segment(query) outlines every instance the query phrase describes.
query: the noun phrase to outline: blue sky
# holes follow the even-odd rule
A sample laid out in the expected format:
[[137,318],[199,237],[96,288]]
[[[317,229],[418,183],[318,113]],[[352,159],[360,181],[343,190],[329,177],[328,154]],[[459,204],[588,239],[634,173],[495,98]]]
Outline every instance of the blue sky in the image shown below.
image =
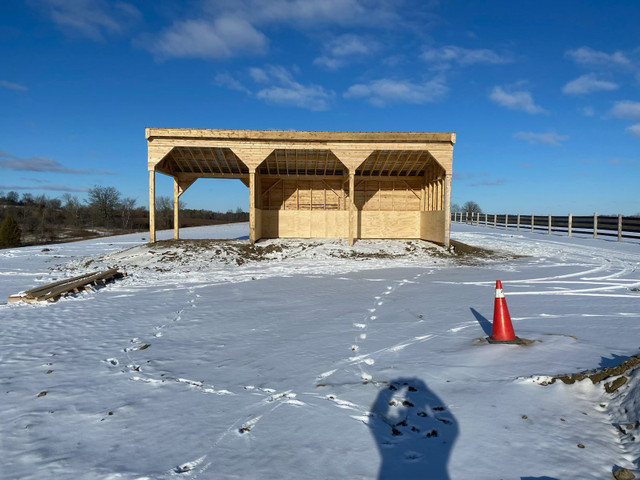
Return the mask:
[[[142,205],[148,205],[145,127],[374,131],[456,131],[453,164],[452,202],[476,201],[485,212],[553,214],[640,214],[640,1],[477,1],[275,0],[192,1],[16,0],[0,3],[0,190],[60,196],[67,192],[85,198],[86,190],[96,185],[113,186]],[[237,180],[199,180],[182,197],[188,207],[223,210],[248,207],[247,188]],[[158,195],[172,195],[170,180],[158,174]]]

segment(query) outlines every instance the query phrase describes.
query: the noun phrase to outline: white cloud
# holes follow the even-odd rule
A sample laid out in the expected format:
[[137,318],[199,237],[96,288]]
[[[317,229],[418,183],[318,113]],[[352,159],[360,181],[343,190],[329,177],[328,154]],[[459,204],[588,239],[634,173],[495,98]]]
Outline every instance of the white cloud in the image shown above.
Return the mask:
[[599,66],[629,66],[631,63],[624,53],[618,51],[611,54],[595,50],[587,46],[583,46],[574,50],[568,50],[564,55],[571,58],[576,63],[584,65]]
[[632,125],[628,127],[627,127],[626,131],[630,134],[639,138],[640,138],[640,123]]
[[223,73],[219,73],[215,76],[214,81],[215,85],[246,93],[250,93],[249,89],[244,86],[241,82],[228,73],[224,72]]
[[466,66],[476,64],[495,65],[509,63],[512,61],[509,57],[499,54],[493,50],[485,49],[469,49],[457,46],[450,45],[439,48],[424,47],[421,56],[424,61],[440,64],[456,63],[462,66]]
[[587,106],[584,107],[580,109],[580,111],[584,116],[588,117],[592,117],[595,115],[595,111],[593,107]]
[[489,97],[493,102],[501,106],[514,110],[520,110],[532,114],[545,113],[546,111],[535,103],[531,93],[527,91],[506,91],[503,87],[497,86],[493,88],[493,89]]
[[640,119],[640,102],[628,101],[620,101],[615,103],[608,114],[614,117],[624,119],[629,119],[633,120]]
[[264,69],[260,69],[256,68],[251,70],[252,77],[260,83],[271,83],[271,85],[259,90],[256,94],[257,98],[271,104],[304,108],[315,111],[327,110],[330,106],[331,102],[335,96],[334,92],[329,90],[325,90],[322,86],[310,84],[311,85],[303,85],[296,81],[288,70],[280,66],[269,66]]
[[99,41],[103,41],[106,35],[123,33],[135,21],[141,17],[141,13],[134,5],[123,2],[109,2],[105,0],[30,0],[32,4],[49,15],[52,21],[65,32]]
[[21,84],[10,82],[4,80],[0,80],[0,86],[11,90],[22,91],[27,91],[28,89],[27,87]]
[[568,139],[568,136],[558,134],[554,132],[546,132],[542,133],[530,132],[519,131],[514,134],[513,138],[525,141],[532,144],[542,144],[554,146],[560,146],[562,142]]
[[563,87],[563,93],[571,95],[580,95],[587,94],[598,91],[609,91],[616,90],[620,87],[616,83],[598,78],[597,74],[591,73],[580,76],[576,79],[569,82]]
[[325,46],[325,54],[315,59],[313,63],[329,70],[335,70],[359,58],[365,57],[372,54],[380,47],[376,41],[369,38],[351,34],[345,34],[337,37],[329,41]]
[[194,58],[217,59],[230,57],[242,53],[258,54],[264,52],[268,41],[265,36],[244,19],[235,17],[218,17],[214,21],[192,20],[177,22],[161,34],[159,38],[147,43],[148,48],[161,58]]
[[402,19],[401,13],[402,5],[382,0],[235,0],[231,2],[210,2],[211,9],[217,12],[239,14],[254,24],[275,23],[285,23],[307,29],[312,28],[323,27],[328,24],[344,26],[351,25],[360,25],[397,28]]
[[381,79],[372,81],[367,84],[356,84],[351,86],[344,94],[344,98],[366,98],[371,104],[381,107],[393,103],[400,103],[421,104],[434,102],[440,100],[447,94],[448,90],[445,80],[441,75],[429,81],[418,83],[388,79]]

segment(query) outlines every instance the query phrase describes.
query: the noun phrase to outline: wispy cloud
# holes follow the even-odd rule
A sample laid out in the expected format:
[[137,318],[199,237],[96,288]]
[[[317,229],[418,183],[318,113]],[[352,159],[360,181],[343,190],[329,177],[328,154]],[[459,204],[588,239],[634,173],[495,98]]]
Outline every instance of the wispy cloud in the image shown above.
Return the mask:
[[175,23],[156,38],[147,37],[140,42],[160,59],[173,58],[193,58],[216,59],[226,58],[241,54],[261,54],[266,51],[268,42],[266,37],[243,18],[227,16],[228,17],[219,17],[212,21],[200,20],[188,20]]
[[11,90],[22,91],[27,91],[28,89],[27,87],[21,84],[10,82],[4,80],[0,80],[0,86]]
[[91,169],[72,169],[64,166],[57,161],[46,157],[40,157],[20,158],[7,152],[0,151],[0,168],[17,171],[50,172],[69,174],[115,174],[111,171]]
[[344,34],[330,40],[324,47],[324,55],[316,58],[313,63],[328,70],[336,70],[352,62],[370,55],[377,51],[380,47],[377,41],[370,38],[352,34]]
[[[220,59],[249,54],[261,54],[266,51],[269,42],[265,32],[271,27],[295,29],[310,35],[321,30],[323,37],[330,28],[353,28],[396,29],[411,22],[400,4],[379,0],[235,0],[231,2],[205,1],[199,2],[200,7],[190,11],[188,17],[178,19],[170,26],[155,34],[149,34],[136,40],[137,45],[150,51],[158,58],[189,58]],[[330,41],[323,56],[317,58],[317,64],[326,68],[334,69],[345,63],[347,59],[372,48],[375,42],[363,42],[359,36],[351,34],[338,37],[335,41]],[[61,2],[65,0],[46,0]]]
[[640,123],[629,126],[629,127],[626,128],[627,133],[628,133],[636,137],[640,138]]
[[542,144],[554,146],[561,146],[561,143],[569,138],[568,136],[564,135],[560,135],[554,132],[546,132],[542,133],[530,132],[519,131],[514,134],[512,138],[525,141],[532,144]]
[[624,53],[618,51],[611,53],[604,52],[595,50],[587,46],[583,46],[577,49],[565,51],[565,56],[569,57],[577,64],[592,66],[620,66],[624,67],[628,66],[632,63]]
[[640,102],[628,101],[619,101],[614,104],[608,115],[622,119],[628,119],[633,120],[640,119]]
[[589,106],[584,106],[586,107],[583,107],[579,110],[581,114],[587,117],[592,117],[595,115],[595,111],[593,107]]
[[28,191],[41,190],[52,191],[75,192],[86,192],[90,189],[87,187],[74,187],[63,185],[36,185],[30,186],[8,185],[0,185],[0,190],[15,191],[13,190],[24,191]]
[[582,95],[600,91],[609,91],[616,90],[620,87],[615,83],[611,81],[601,79],[594,73],[590,73],[581,76],[565,84],[562,90],[564,94],[575,95]]
[[501,54],[489,49],[469,49],[462,47],[451,45],[437,48],[431,47],[423,47],[421,58],[427,62],[439,65],[446,65],[454,63],[463,66],[467,66],[476,64],[493,65],[498,65],[512,62],[511,57]]
[[111,2],[104,0],[30,0],[30,3],[50,17],[57,26],[66,33],[87,38],[98,41],[104,40],[107,35],[120,34],[126,30],[141,17],[140,11],[132,4],[120,1],[116,2]]
[[547,111],[534,102],[532,94],[528,91],[520,90],[508,90],[500,86],[495,86],[491,92],[489,98],[495,103],[503,107],[514,110],[524,111],[531,114],[545,113]]
[[228,88],[232,90],[240,91],[246,93],[250,93],[250,90],[242,84],[242,83],[227,72],[218,73],[213,80],[215,85]]
[[312,84],[304,85],[296,81],[290,72],[285,68],[281,66],[269,66],[263,69],[259,68],[250,69],[254,81],[270,84],[259,90],[256,94],[257,98],[271,104],[286,106],[291,106],[308,109],[314,111],[328,110],[335,95],[333,91],[324,89],[322,86]]
[[372,81],[366,84],[354,84],[342,95],[346,98],[364,98],[370,103],[375,106],[382,107],[389,104],[398,103],[421,104],[436,102],[442,99],[447,94],[449,90],[444,77],[440,75],[431,80],[424,82],[413,82],[405,80],[385,79],[380,79]]

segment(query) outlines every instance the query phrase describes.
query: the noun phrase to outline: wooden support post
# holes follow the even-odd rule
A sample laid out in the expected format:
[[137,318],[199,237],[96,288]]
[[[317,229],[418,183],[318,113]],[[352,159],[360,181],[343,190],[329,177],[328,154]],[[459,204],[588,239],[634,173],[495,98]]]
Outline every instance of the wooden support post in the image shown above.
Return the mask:
[[535,216],[533,213],[531,216],[531,230],[532,234],[534,232],[535,222]]
[[350,246],[352,246],[354,242],[354,230],[355,214],[354,216],[355,208],[355,175],[353,171],[349,171],[349,236],[348,241]]
[[179,188],[178,179],[174,176],[173,187],[173,215],[174,233],[173,238],[178,241],[179,237]]
[[618,214],[618,233],[617,240],[620,242],[622,239],[622,214]]
[[596,239],[597,237],[598,221],[598,217],[596,212],[594,212],[593,221],[593,238]]
[[517,219],[516,228],[518,232],[520,229],[520,214],[517,214]]
[[568,236],[571,237],[572,235],[572,213],[569,213],[568,218]]
[[548,235],[551,235],[552,231],[552,216],[550,213],[548,216]]
[[508,214],[505,214],[505,230],[508,229]]
[[448,249],[450,245],[450,230],[451,196],[451,175],[446,174],[443,182],[444,192],[444,204],[443,206],[446,220],[445,227],[444,237],[443,241],[444,247]]
[[255,243],[256,239],[256,204],[255,200],[256,196],[256,186],[255,169],[252,169],[249,174],[249,239],[251,244]]
[[149,170],[149,243],[155,243],[156,239],[155,214],[155,170]]

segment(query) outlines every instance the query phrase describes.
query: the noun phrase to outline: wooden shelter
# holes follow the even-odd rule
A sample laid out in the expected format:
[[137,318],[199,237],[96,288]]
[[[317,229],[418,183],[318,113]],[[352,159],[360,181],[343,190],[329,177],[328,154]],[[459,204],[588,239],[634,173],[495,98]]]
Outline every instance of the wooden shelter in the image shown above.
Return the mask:
[[178,197],[199,178],[233,178],[241,181],[249,188],[250,242],[265,238],[347,238],[352,245],[355,239],[379,238],[396,239],[421,239],[449,246],[450,195],[454,133],[398,132],[329,132],[145,128],[148,150],[150,241],[155,242],[155,172],[174,178],[174,238],[179,238]]

